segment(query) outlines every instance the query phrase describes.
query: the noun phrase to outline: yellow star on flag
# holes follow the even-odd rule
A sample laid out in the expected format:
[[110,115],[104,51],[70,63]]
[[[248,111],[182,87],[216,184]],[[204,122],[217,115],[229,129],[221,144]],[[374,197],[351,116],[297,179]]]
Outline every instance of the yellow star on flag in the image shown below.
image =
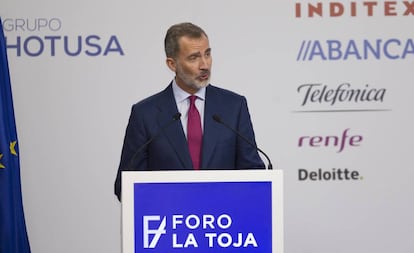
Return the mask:
[[16,153],[15,147],[17,143],[17,141],[14,141],[10,143],[10,153],[13,155],[17,156],[17,151]]
[[[4,169],[5,167],[1,162],[0,165],[0,169]],[[2,159],[3,155],[4,154],[0,154],[0,161]]]

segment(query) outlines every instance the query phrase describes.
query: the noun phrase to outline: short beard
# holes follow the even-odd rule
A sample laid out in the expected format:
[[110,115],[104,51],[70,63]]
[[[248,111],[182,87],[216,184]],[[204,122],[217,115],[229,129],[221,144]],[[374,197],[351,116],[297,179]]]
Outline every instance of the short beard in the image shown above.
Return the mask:
[[208,80],[200,81],[196,81],[192,83],[188,83],[188,85],[194,88],[201,89],[205,87],[209,84],[210,80],[210,78],[206,79]]
[[211,76],[209,72],[209,77],[208,79],[203,81],[199,81],[195,79],[193,79],[184,73],[181,68],[177,68],[176,75],[189,87],[194,89],[199,90],[207,86],[210,82],[210,78]]

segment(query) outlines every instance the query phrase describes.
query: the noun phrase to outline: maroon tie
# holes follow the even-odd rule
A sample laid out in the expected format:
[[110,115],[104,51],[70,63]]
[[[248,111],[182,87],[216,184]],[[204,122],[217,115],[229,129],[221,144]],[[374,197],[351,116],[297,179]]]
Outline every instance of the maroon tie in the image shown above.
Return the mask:
[[201,157],[202,136],[202,132],[200,115],[195,105],[196,96],[193,95],[189,97],[190,101],[190,106],[188,112],[187,133],[188,145],[194,169],[200,169]]

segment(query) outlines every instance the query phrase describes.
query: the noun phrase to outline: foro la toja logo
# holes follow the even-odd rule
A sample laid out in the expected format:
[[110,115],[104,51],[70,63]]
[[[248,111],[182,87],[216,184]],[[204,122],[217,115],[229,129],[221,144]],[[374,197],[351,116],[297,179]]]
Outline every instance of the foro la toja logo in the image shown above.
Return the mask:
[[[186,216],[180,214],[172,215],[168,220],[167,216],[153,215],[147,215],[143,216],[143,247],[147,249],[155,249],[161,242],[162,238],[170,236],[171,242],[171,247],[176,249],[191,248],[199,248],[200,244],[204,244],[209,248],[246,248],[250,247],[257,248],[258,244],[253,232],[244,233],[232,231],[231,228],[233,221],[229,214],[222,214],[216,217],[214,215],[206,214],[200,216],[193,214]],[[167,224],[172,224],[167,229]]]

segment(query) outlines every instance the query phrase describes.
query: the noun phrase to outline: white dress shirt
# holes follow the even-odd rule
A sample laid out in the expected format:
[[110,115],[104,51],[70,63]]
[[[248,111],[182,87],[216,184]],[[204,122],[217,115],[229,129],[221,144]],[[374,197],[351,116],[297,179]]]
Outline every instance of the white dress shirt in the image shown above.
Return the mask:
[[[186,136],[187,136],[187,130],[188,112],[190,104],[190,100],[187,98],[192,95],[181,89],[176,83],[175,78],[172,83],[173,92],[176,103],[177,104],[178,112],[181,113],[181,120],[183,129]],[[193,95],[197,96],[197,98],[195,102],[195,104],[200,115],[202,128],[203,130],[204,122],[204,114],[205,98],[205,94],[206,90],[207,89],[203,88],[199,90]]]

